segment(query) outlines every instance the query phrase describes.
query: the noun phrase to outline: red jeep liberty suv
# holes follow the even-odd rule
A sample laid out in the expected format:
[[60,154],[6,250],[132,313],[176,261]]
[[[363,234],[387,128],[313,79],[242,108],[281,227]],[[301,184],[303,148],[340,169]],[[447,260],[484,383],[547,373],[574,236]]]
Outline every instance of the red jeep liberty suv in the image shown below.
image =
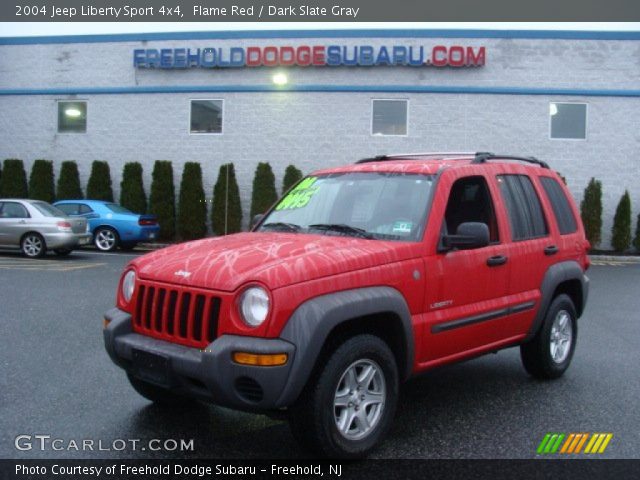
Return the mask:
[[111,359],[125,370],[134,389],[149,400],[170,406],[198,399],[237,409],[287,416],[294,436],[306,447],[329,457],[355,458],[365,456],[388,431],[396,409],[400,383],[424,370],[517,345],[526,371],[536,378],[549,379],[561,376],[570,364],[576,344],[577,320],[584,311],[588,290],[588,245],[576,206],[562,180],[547,164],[534,158],[479,153],[383,155],[343,167],[317,171],[294,186],[248,232],[179,244],[133,259],[125,269],[117,292],[117,307],[105,314],[104,342]]

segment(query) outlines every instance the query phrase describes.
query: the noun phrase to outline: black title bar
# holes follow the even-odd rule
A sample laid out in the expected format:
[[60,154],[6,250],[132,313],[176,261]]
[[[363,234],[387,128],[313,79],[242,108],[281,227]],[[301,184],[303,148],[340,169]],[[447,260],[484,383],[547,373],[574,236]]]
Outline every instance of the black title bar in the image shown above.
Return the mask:
[[637,0],[539,0],[526,2],[509,0],[420,0],[334,0],[330,1],[270,0],[264,2],[247,0],[147,0],[3,0],[0,4],[0,22],[110,22],[115,21],[140,22],[416,22],[461,21],[498,21],[502,22],[521,21],[587,21],[591,22],[638,21],[640,16]]

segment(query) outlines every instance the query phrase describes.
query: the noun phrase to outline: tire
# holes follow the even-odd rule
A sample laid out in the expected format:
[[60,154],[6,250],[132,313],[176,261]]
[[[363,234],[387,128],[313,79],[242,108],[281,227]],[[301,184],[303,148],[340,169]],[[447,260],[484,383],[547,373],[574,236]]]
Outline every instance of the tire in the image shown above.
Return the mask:
[[46,244],[44,239],[39,233],[31,232],[24,235],[21,241],[21,250],[24,255],[30,258],[39,258],[45,255],[46,251]]
[[128,379],[134,390],[142,396],[156,404],[166,407],[177,407],[186,406],[195,403],[195,400],[188,397],[182,396],[171,391],[144,381],[127,372]]
[[59,256],[67,256],[73,251],[70,249],[55,249],[54,252]]
[[577,316],[575,307],[570,297],[564,294],[560,294],[554,299],[549,307],[542,326],[532,340],[520,347],[521,357],[525,370],[532,376],[539,379],[551,379],[560,378],[570,365],[575,349],[577,334]]
[[119,241],[119,236],[117,232],[113,229],[108,227],[100,227],[95,231],[94,236],[94,244],[99,251],[108,252],[114,251],[118,247]]
[[137,245],[137,243],[135,242],[121,242],[120,245],[120,249],[124,251],[129,251],[134,250]]
[[[336,348],[310,379],[301,396],[291,410],[288,423],[294,436],[308,451],[328,457],[348,459],[363,458],[377,445],[387,432],[393,420],[398,399],[399,379],[395,358],[387,344],[375,335],[358,335],[347,340]],[[366,371],[370,374],[368,380],[361,380]],[[365,418],[369,424],[364,423]]]

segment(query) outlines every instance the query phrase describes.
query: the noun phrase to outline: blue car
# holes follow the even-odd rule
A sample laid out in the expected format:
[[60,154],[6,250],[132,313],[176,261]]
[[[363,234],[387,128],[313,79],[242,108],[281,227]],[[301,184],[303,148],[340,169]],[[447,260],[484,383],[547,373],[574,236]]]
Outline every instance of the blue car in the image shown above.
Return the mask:
[[64,200],[53,203],[56,207],[70,216],[77,216],[86,218],[89,224],[89,229],[93,235],[93,242],[100,251],[112,251],[119,247],[125,250],[133,249],[140,242],[154,241],[158,236],[160,228],[156,216],[136,214],[121,206],[112,202],[93,200]]

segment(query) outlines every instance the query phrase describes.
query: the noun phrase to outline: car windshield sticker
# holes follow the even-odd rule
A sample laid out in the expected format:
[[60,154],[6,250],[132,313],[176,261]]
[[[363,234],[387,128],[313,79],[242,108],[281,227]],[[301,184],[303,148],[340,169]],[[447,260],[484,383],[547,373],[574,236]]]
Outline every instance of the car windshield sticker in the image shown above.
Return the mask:
[[393,233],[404,234],[410,234],[413,226],[413,222],[402,221],[398,221],[394,223],[392,231]]
[[319,186],[315,184],[317,177],[308,177],[301,182],[282,199],[275,209],[276,211],[303,208],[308,204],[314,194],[319,190]]

